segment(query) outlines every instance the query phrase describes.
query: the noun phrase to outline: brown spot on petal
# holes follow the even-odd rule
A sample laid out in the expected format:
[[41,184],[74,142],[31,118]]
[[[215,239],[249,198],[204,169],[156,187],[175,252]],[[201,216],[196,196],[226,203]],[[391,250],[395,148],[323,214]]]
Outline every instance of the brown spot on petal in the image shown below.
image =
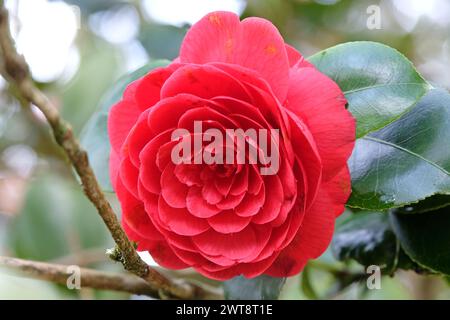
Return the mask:
[[214,13],[209,16],[209,20],[211,23],[212,24],[217,26],[221,26],[221,22],[222,22],[220,17],[219,15]]
[[126,156],[128,155],[129,147],[128,143],[126,142],[125,142],[122,147],[122,153],[125,157]]
[[230,38],[226,40],[225,45],[225,49],[227,54],[231,54],[233,47],[233,40]]
[[340,181],[339,181],[338,185],[340,189],[344,192],[348,192],[350,190],[351,186],[350,187],[350,182],[346,180],[342,180]]
[[270,55],[276,54],[278,50],[277,49],[275,45],[271,44],[268,45],[264,48],[265,52],[269,54]]
[[198,80],[194,74],[193,74],[192,70],[188,69],[186,69],[185,72],[185,74],[187,78],[191,84],[198,82]]

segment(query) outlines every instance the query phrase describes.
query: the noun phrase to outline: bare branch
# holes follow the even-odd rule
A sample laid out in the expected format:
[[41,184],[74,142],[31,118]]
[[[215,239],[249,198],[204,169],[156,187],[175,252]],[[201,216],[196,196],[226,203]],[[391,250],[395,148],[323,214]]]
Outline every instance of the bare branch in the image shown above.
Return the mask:
[[[134,275],[105,272],[84,268],[80,268],[81,283],[81,287],[97,289],[118,291],[141,295],[145,295],[158,298],[159,294],[148,282]],[[44,280],[66,285],[68,279],[71,274],[68,270],[68,265],[53,264],[31,261],[20,259],[0,256],[0,266],[3,266],[14,271],[18,271],[28,277]]]
[[23,57],[17,53],[10,31],[8,13],[4,6],[3,1],[0,1],[0,46],[2,62],[2,73],[6,79],[17,86],[18,90],[23,97],[41,110],[51,127],[55,139],[65,152],[80,178],[86,195],[95,206],[97,210],[111,234],[120,251],[121,261],[125,269],[146,280],[149,284],[170,296],[185,299],[202,298],[210,294],[198,286],[185,282],[172,280],[149,266],[140,258],[131,242],[126,235],[110,205],[102,191],[92,169],[89,164],[87,153],[82,148],[73,133],[71,126],[61,118],[57,109],[51,102],[35,85],[30,75],[29,69]]

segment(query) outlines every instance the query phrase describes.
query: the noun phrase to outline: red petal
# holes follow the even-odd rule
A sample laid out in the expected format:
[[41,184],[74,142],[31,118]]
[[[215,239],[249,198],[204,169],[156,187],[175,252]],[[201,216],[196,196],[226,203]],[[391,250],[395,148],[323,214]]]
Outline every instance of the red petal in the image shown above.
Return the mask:
[[120,165],[120,158],[118,154],[112,148],[110,154],[109,169],[110,177],[113,188],[115,191],[116,182]]
[[205,16],[189,30],[181,46],[180,57],[181,62],[194,63],[223,62],[237,64],[259,72],[271,85],[276,95],[282,101],[286,98],[289,65],[284,42],[276,27],[269,21],[259,18],[248,18],[240,22],[238,16],[229,12],[214,12]]
[[172,248],[179,258],[191,266],[201,266],[207,270],[212,271],[217,271],[225,269],[230,267],[230,265],[236,264],[232,261],[226,265],[224,266],[213,263],[203,256],[197,252],[193,252],[180,249],[176,247],[172,247]]
[[127,157],[122,160],[119,173],[124,186],[132,193],[134,197],[138,198],[139,197],[138,192],[138,177],[139,173],[138,168],[137,168],[133,165],[128,157]]
[[311,133],[306,126],[296,115],[289,111],[287,111],[288,118],[290,122],[291,134],[291,142],[293,147],[296,152],[296,158],[300,163],[303,170],[303,177],[306,179],[307,187],[306,199],[304,201],[306,208],[311,205],[317,194],[322,177],[322,165],[320,156]]
[[128,225],[125,219],[122,219],[122,224],[123,228],[129,239],[137,243],[138,245],[137,250],[140,251],[149,251],[155,247],[158,243],[160,241],[150,240],[143,238],[135,232]]
[[269,176],[265,179],[267,188],[266,189],[266,200],[263,206],[258,214],[254,217],[252,221],[257,224],[264,224],[274,220],[280,214],[280,210],[282,205],[284,201],[283,187],[278,176],[274,175]]
[[179,269],[184,269],[190,266],[185,263],[179,258],[168,244],[164,242],[159,242],[150,252],[151,255],[156,262],[160,265],[165,268],[178,270]]
[[230,191],[232,185],[235,178],[235,176],[230,177],[226,177],[222,178],[223,177],[218,177],[214,182],[217,189],[223,196],[227,197]]
[[228,210],[219,213],[216,215],[207,219],[210,226],[216,231],[220,233],[226,233],[224,234],[231,233],[239,232],[247,227],[251,220],[251,217],[243,217],[237,216],[232,210]]
[[210,100],[217,102],[226,107],[229,114],[238,114],[253,119],[257,122],[261,124],[265,127],[268,127],[267,121],[265,120],[260,111],[260,110],[251,104],[245,101],[239,100],[232,97],[222,96],[218,96],[220,97],[215,97]]
[[235,196],[229,194],[220,202],[216,205],[219,209],[226,210],[233,209],[242,201],[246,194],[247,193],[242,193],[242,194]]
[[305,215],[304,219],[296,235],[292,241],[280,254],[278,258],[266,274],[277,277],[291,276],[299,273],[309,259],[313,259],[319,257],[326,249],[331,241],[334,229],[335,217],[339,214],[344,211],[344,205],[349,195],[349,179],[348,170],[344,169],[334,178],[330,181],[322,184],[315,202]]
[[152,140],[155,135],[152,130],[148,127],[147,118],[149,113],[150,112],[146,111],[142,113],[126,139],[124,144],[122,148],[122,154],[128,154],[132,163],[139,168],[140,162],[139,156],[141,151],[148,142]]
[[162,196],[160,195],[158,205],[160,218],[162,222],[168,226],[172,231],[180,235],[186,236],[190,236],[197,235],[209,229],[210,228],[208,224],[204,219],[200,219],[193,216],[188,212],[186,208],[180,209],[174,208],[168,205]]
[[192,185],[200,186],[202,182],[200,178],[201,167],[195,164],[180,164],[175,166],[174,173],[178,180],[188,186],[194,186]]
[[218,204],[223,198],[222,194],[219,192],[217,190],[213,184],[205,184],[202,188],[202,195],[203,197],[209,204],[214,205]]
[[161,186],[161,193],[165,200],[171,207],[178,208],[185,208],[187,200],[188,190],[187,186],[178,181],[173,171],[175,166],[169,164],[164,170],[161,176],[160,182]]
[[195,268],[198,272],[204,275],[209,278],[214,279],[221,281],[227,280],[234,277],[239,275],[243,275],[247,278],[252,278],[263,274],[265,270],[270,267],[277,256],[276,253],[270,257],[260,261],[252,263],[241,263],[234,266],[223,269],[213,270],[208,270],[212,268],[205,268],[201,265]]
[[170,66],[162,68],[157,68],[153,70],[145,76],[140,79],[136,81],[134,92],[134,97],[139,107],[142,111],[147,109],[157,103],[160,99],[160,92],[162,87],[165,82],[170,76],[180,65],[176,64],[171,64]]
[[288,56],[289,62],[289,64],[291,68],[296,67],[294,68],[305,67],[313,67],[313,65],[304,59],[302,55],[293,47],[287,44],[286,45],[286,51]]
[[165,83],[161,91],[162,98],[173,97],[181,93],[194,95],[203,98],[207,99],[218,96],[232,96],[236,98],[248,101],[251,100],[244,86],[236,79],[227,73],[211,65],[198,65],[190,64],[182,67],[175,71],[169,79]]
[[244,217],[253,216],[257,214],[264,204],[265,200],[265,188],[264,183],[258,194],[254,195],[247,193],[243,200],[241,202],[235,209],[236,214],[242,217]]
[[337,217],[344,212],[344,208],[342,205],[346,203],[351,193],[351,178],[349,170],[346,165],[333,179],[325,184],[328,194],[335,204],[334,209],[335,207],[335,213]]
[[206,200],[202,197],[201,188],[194,186],[189,189],[186,200],[186,204],[188,209],[191,214],[197,217],[202,218],[207,218],[211,217],[221,211],[217,207],[206,202]]
[[355,140],[355,120],[345,108],[346,100],[342,92],[337,85],[330,79],[313,68],[300,68],[291,72],[290,85],[286,107],[293,112],[301,119],[305,122],[314,138],[323,164],[323,176],[324,180],[328,180],[338,173],[345,165],[353,149]]
[[[190,131],[190,132],[194,132],[194,121],[200,121],[205,122],[216,121],[223,125],[226,128],[234,128],[238,126],[238,124],[230,118],[220,112],[215,110],[210,107],[200,107],[187,110],[179,119],[177,127],[184,128]],[[202,130],[205,131],[208,129],[202,125]]]
[[191,109],[206,105],[208,101],[180,91],[180,94],[174,97],[169,97],[162,100],[151,109],[148,118],[148,125],[152,130],[153,132],[158,133],[168,130],[172,130],[177,127],[180,117],[187,111]]
[[140,111],[135,104],[128,101],[120,101],[112,107],[109,113],[108,118],[108,134],[111,144],[112,148],[118,153],[120,153],[123,144],[131,129],[136,122],[140,114]]
[[122,218],[134,233],[143,238],[150,240],[159,240],[164,239],[160,233],[155,227],[149,218],[144,208],[144,204],[140,201],[132,196],[126,189],[119,178],[117,182],[117,194],[119,198],[121,204],[122,212]]
[[249,186],[248,193],[252,194],[256,194],[260,191],[263,184],[263,179],[260,174],[258,166],[254,165],[252,165],[249,171],[249,182],[250,182]]
[[161,193],[161,183],[160,185],[161,172],[156,163],[157,153],[161,145],[165,143],[170,140],[170,131],[167,131],[160,134],[154,138],[140,151],[139,156],[139,162],[142,163],[139,170],[139,179],[144,187],[150,192],[157,194]]
[[237,196],[243,193],[248,190],[249,184],[249,179],[248,181],[249,174],[249,170],[248,165],[245,165],[241,171],[237,174],[236,173],[235,178],[230,189],[229,194],[233,196]]
[[254,229],[249,227],[239,232],[228,234],[224,234],[211,230],[207,231],[200,235],[192,237],[193,242],[197,246],[199,250],[207,255],[215,256],[219,256],[221,255],[231,259],[241,259],[250,255],[261,248],[260,247],[256,240],[256,235]]

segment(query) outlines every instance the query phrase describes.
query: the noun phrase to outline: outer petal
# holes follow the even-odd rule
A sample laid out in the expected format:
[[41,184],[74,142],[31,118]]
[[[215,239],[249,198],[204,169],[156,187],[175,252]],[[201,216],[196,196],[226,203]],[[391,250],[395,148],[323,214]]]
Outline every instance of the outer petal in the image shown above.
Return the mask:
[[286,106],[290,110],[305,122],[313,136],[322,160],[323,168],[323,176],[324,180],[328,180],[338,173],[345,165],[353,149],[355,140],[355,120],[345,108],[346,100],[342,92],[337,85],[329,78],[313,68],[300,68],[291,70],[290,79],[290,84]]
[[208,217],[208,222],[211,227],[217,232],[226,234],[229,233],[241,232],[244,228],[248,226],[251,220],[251,217],[242,217],[238,216],[231,210],[225,210],[218,214],[209,218]]
[[176,270],[186,268],[190,266],[185,263],[178,257],[170,246],[166,242],[160,241],[162,242],[158,242],[150,252],[151,255],[156,262],[163,267]]
[[160,100],[160,94],[161,88],[166,80],[180,65],[173,63],[167,67],[154,69],[145,76],[129,84],[123,95],[123,100],[114,105],[109,113],[108,122],[108,133],[113,148],[118,153],[129,132],[137,120],[141,112],[152,106]]
[[131,129],[137,121],[140,114],[140,111],[135,103],[128,101],[120,101],[111,108],[108,118],[108,134],[111,144],[112,148],[115,152],[120,153],[121,147],[129,133]]
[[323,170],[323,166],[317,146],[313,138],[312,134],[302,120],[297,117],[294,113],[288,111],[288,118],[290,123],[291,133],[291,142],[297,158],[300,165],[303,169],[303,177],[306,178],[307,186],[307,191],[305,195],[305,207],[307,208],[311,205],[317,194],[322,178]]
[[243,263],[224,269],[216,271],[210,271],[205,268],[201,267],[196,267],[196,270],[200,273],[212,279],[215,279],[221,281],[227,280],[231,278],[239,275],[243,275],[247,278],[252,278],[263,274],[266,269],[271,265],[276,258],[276,255],[272,255],[272,256],[266,259],[262,260],[258,262],[250,263]]
[[182,67],[175,71],[169,79],[165,83],[161,91],[161,96],[164,98],[176,96],[178,94],[188,94],[207,99],[218,96],[232,96],[244,100],[250,100],[250,97],[244,86],[235,78],[229,74],[212,65],[202,65],[190,64]]
[[276,27],[269,21],[259,18],[248,18],[239,23],[239,16],[229,12],[214,12],[207,15],[194,25],[188,32],[182,44],[180,52],[180,62],[185,63],[194,63],[223,62],[237,64],[258,71],[270,84],[279,100],[283,102],[286,96],[289,64],[284,42]]
[[209,229],[210,228],[208,224],[204,219],[200,219],[193,216],[188,212],[186,208],[181,209],[170,207],[167,203],[161,195],[158,203],[159,215],[162,222],[166,224],[171,230],[177,234],[185,236],[190,236],[197,235]]
[[160,92],[163,85],[167,79],[180,65],[178,64],[172,64],[167,67],[154,69],[150,73],[135,82],[137,82],[134,92],[134,97],[139,109],[143,111],[147,109],[157,103],[160,99]]
[[116,181],[118,176],[118,172],[120,165],[120,158],[118,154],[112,149],[111,150],[110,154],[109,169],[110,177],[113,188],[115,191],[116,185]]
[[192,237],[193,241],[200,251],[207,255],[216,256],[224,256],[230,259],[241,259],[252,254],[257,250],[261,250],[259,245],[256,240],[256,235],[254,229],[250,227],[248,227],[241,231],[229,234],[224,234],[211,230],[211,229],[200,235]]
[[291,68],[296,67],[294,68],[305,67],[313,67],[313,65],[304,59],[304,57],[293,47],[287,44],[286,45],[286,51],[288,56],[289,62],[289,64]]
[[344,205],[350,194],[350,177],[346,166],[342,171],[337,174],[332,180],[322,184],[315,202],[306,214],[297,234],[289,245],[282,251],[277,259],[274,263],[265,273],[272,276],[279,277],[291,276],[296,274],[301,271],[306,264],[308,260],[319,257],[326,249],[331,241],[334,229],[335,217],[344,211]]
[[124,187],[119,177],[116,191],[120,200],[122,209],[122,219],[133,232],[137,236],[144,239],[157,241],[158,240],[162,240],[163,238],[161,234],[155,227],[144,209],[144,204],[140,201],[132,196],[132,194]]

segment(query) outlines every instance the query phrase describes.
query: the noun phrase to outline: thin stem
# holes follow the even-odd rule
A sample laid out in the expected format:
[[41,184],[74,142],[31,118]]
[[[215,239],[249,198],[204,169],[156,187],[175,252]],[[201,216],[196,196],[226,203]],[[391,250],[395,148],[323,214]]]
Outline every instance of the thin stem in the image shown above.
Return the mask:
[[[144,295],[159,298],[158,291],[153,288],[148,282],[134,275],[105,272],[83,268],[79,268],[80,282],[82,288],[89,288],[125,292],[133,294]],[[18,271],[28,277],[44,280],[66,285],[69,278],[74,273],[67,265],[53,264],[0,256],[0,265],[14,271]]]

